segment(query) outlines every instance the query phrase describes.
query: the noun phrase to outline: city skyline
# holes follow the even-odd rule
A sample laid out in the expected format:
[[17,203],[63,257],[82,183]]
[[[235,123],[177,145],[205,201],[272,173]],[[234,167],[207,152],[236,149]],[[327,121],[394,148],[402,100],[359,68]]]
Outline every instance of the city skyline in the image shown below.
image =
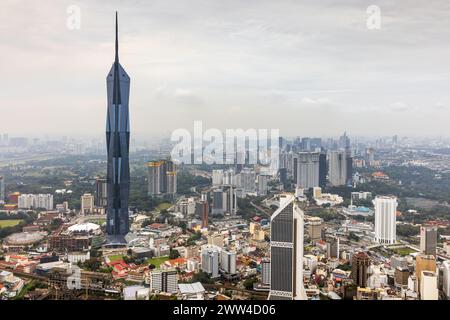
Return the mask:
[[[8,119],[2,130],[12,134],[41,132],[50,134],[71,135],[76,133],[82,122],[85,134],[100,135],[102,130],[97,121],[104,109],[101,65],[106,61],[112,48],[108,28],[110,14],[117,9],[122,11],[126,34],[122,40],[123,58],[137,82],[131,93],[134,102],[133,125],[137,134],[170,136],[170,132],[177,128],[190,128],[194,120],[202,120],[208,128],[280,128],[284,137],[306,131],[309,135],[339,135],[345,128],[353,135],[416,135],[419,127],[422,135],[450,135],[444,120],[450,115],[446,85],[450,72],[445,62],[450,50],[446,42],[449,30],[446,15],[449,5],[444,1],[433,1],[425,5],[415,0],[407,6],[381,1],[377,4],[381,10],[381,30],[369,30],[366,25],[368,3],[345,1],[338,7],[327,1],[316,4],[284,1],[276,4],[269,2],[239,4],[239,12],[235,11],[236,3],[228,3],[193,1],[188,4],[159,1],[128,7],[117,2],[109,5],[83,1],[77,2],[81,12],[80,29],[70,30],[67,25],[69,2],[44,1],[36,7],[10,2],[2,3],[1,17],[5,27],[0,32],[8,40],[0,45],[6,57],[0,65],[9,77],[2,98],[9,107],[2,109],[2,115]],[[158,119],[153,126],[148,126],[149,119]],[[15,33],[15,39],[6,36]],[[188,11],[189,17],[181,16]]]

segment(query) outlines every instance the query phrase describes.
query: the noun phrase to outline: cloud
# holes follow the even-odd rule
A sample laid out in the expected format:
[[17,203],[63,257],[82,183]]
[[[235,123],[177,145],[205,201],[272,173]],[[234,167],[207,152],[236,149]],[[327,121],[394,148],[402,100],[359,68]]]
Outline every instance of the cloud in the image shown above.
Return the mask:
[[[310,2],[305,0],[213,1],[193,0],[188,2],[173,0],[136,1],[131,5],[123,1],[109,2],[78,0],[82,16],[81,30],[71,31],[66,28],[66,9],[73,1],[43,0],[34,5],[21,1],[5,0],[0,3],[1,70],[4,78],[0,98],[3,102],[0,113],[7,120],[0,131],[18,135],[35,132],[77,134],[82,122],[85,133],[103,134],[106,98],[105,77],[113,61],[114,11],[119,9],[121,62],[131,77],[130,113],[132,117],[132,130],[151,135],[169,130],[173,127],[189,127],[194,119],[201,119],[213,125],[249,127],[280,127],[292,134],[332,134],[346,130],[360,134],[373,132],[407,134],[413,126],[421,125],[425,134],[440,130],[450,135],[450,126],[438,127],[433,123],[450,116],[448,86],[450,79],[450,42],[450,4],[447,0],[411,1],[406,5],[386,0],[377,1],[381,9],[382,26],[380,30],[367,30],[366,25],[366,4],[354,0]],[[372,119],[392,116],[393,125],[380,128]],[[428,110],[413,106],[433,106],[434,101],[438,101],[434,106],[441,114],[423,116]],[[296,119],[308,119],[299,126]]]

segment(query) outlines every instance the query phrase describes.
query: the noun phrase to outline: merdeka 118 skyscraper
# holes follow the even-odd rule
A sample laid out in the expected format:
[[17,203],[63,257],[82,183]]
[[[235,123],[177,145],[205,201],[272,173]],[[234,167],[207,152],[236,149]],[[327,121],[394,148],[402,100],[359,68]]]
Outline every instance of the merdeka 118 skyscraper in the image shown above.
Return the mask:
[[107,224],[106,228],[107,234],[107,245],[126,245],[125,235],[129,232],[129,211],[128,207],[129,197],[130,178],[129,159],[130,126],[129,113],[129,101],[130,79],[128,75],[119,63],[118,44],[118,17],[116,11],[115,50],[115,60],[111,69],[107,77],[107,110],[106,131],[107,153]]

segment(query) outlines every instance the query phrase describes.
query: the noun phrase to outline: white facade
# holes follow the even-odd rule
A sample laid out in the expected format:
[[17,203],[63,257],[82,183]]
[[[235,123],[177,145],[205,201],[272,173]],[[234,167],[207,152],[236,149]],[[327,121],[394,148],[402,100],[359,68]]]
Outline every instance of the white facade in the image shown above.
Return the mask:
[[93,213],[94,201],[94,197],[92,194],[86,193],[81,196],[81,213],[84,214],[91,214]]
[[223,184],[223,170],[213,170],[212,173],[212,185],[215,186],[219,186]]
[[450,260],[447,260],[443,262],[443,291],[449,301],[450,299]]
[[202,247],[201,256],[201,270],[207,273],[213,278],[217,278],[219,275],[219,260],[220,248],[214,245],[206,245]]
[[423,300],[438,300],[438,294],[437,281],[437,276],[435,272],[427,271],[422,271],[421,279],[420,284],[420,299]]
[[53,195],[49,194],[37,194],[39,195],[31,194],[23,194],[19,196],[18,201],[18,207],[21,209],[30,209],[43,208],[47,210],[53,210]]
[[231,274],[236,274],[236,255],[234,252],[230,252],[225,250],[221,250],[221,254],[220,265],[221,269],[226,273]]
[[375,241],[384,244],[394,244],[396,241],[396,224],[397,198],[389,196],[377,196],[373,201],[375,209]]

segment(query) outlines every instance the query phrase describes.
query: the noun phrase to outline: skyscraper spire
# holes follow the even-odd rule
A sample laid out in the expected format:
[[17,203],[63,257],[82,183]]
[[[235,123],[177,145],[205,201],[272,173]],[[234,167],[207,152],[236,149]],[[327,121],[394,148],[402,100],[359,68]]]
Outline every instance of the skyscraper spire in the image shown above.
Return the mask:
[[115,34],[115,62],[117,63],[119,62],[118,47],[118,13],[116,10],[116,17]]
[[108,104],[106,128],[107,156],[107,206],[106,210],[107,220],[107,246],[123,246],[126,242],[125,236],[129,231],[129,207],[128,209],[130,180],[129,157],[130,124],[129,121],[129,98],[130,78],[120,64],[118,54],[118,14],[116,11],[115,48],[115,60],[107,76],[107,100]]

